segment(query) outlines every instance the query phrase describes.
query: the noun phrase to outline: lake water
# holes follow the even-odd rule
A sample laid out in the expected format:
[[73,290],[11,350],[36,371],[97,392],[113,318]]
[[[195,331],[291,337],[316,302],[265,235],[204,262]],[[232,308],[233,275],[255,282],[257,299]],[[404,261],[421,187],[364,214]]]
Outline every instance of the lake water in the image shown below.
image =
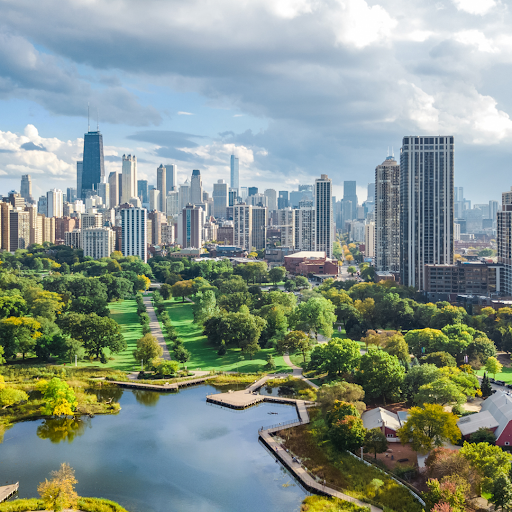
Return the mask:
[[305,493],[258,441],[257,428],[297,418],[295,407],[265,404],[242,411],[235,411],[205,404],[205,395],[215,390],[209,386],[197,386],[173,394],[115,389],[122,409],[117,416],[98,416],[83,422],[52,420],[19,423],[5,433],[4,443],[0,445],[0,485],[20,480],[20,497],[37,497],[37,485],[63,462],[69,463],[76,471],[78,495],[108,498],[118,502],[132,512],[297,512]]

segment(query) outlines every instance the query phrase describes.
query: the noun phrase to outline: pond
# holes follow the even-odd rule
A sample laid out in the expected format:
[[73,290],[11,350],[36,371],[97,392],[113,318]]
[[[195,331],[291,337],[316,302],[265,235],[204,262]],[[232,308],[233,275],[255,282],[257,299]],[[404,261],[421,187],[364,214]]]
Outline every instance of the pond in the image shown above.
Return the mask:
[[138,390],[114,390],[123,410],[116,416],[97,416],[84,421],[62,420],[42,420],[19,423],[5,433],[4,443],[0,445],[0,485],[20,480],[20,497],[37,497],[37,485],[63,462],[67,462],[76,470],[78,495],[100,497],[115,500],[132,512],[297,512],[305,493],[259,442],[257,432],[260,427],[297,418],[295,407],[267,403],[242,411],[235,411],[205,404],[205,396],[215,390],[209,386],[198,386],[172,394]]

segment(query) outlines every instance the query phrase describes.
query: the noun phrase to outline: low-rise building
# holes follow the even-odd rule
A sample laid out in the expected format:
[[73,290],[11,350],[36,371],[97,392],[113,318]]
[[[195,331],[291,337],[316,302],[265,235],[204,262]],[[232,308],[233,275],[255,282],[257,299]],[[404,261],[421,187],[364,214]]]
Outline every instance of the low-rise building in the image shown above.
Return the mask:
[[339,272],[338,261],[327,258],[325,251],[301,251],[285,257],[285,268],[289,273],[306,276],[309,274],[326,274],[334,276],[338,276]]
[[397,413],[391,412],[383,408],[379,407],[364,412],[361,417],[364,428],[368,430],[378,428],[382,430],[389,442],[399,442],[399,438],[397,436],[397,431],[406,421],[408,415],[407,411],[401,411]]

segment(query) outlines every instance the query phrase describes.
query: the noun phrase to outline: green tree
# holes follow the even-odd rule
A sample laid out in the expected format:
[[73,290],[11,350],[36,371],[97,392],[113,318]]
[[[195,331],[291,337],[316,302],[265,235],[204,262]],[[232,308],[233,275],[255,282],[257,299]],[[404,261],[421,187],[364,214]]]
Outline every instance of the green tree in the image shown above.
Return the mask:
[[350,266],[347,268],[347,272],[353,276],[356,272],[357,270],[355,266]]
[[193,307],[194,321],[199,325],[203,325],[204,321],[216,314],[218,310],[217,305],[215,294],[213,290],[205,290],[204,292],[198,291],[195,297]]
[[284,285],[285,290],[289,292],[293,292],[296,288],[296,284],[294,280],[289,279],[289,280],[286,281]]
[[409,348],[403,336],[399,334],[397,334],[385,339],[383,349],[389,354],[397,357],[403,364],[407,365],[411,362],[411,357],[409,352]]
[[495,435],[490,429],[481,427],[475,433],[471,434],[469,442],[474,443],[480,443],[484,442],[494,446],[496,439]]
[[133,282],[128,279],[122,277],[114,276],[110,274],[105,274],[98,279],[105,284],[106,288],[107,296],[108,301],[110,302],[123,299],[127,296],[133,294]]
[[328,372],[331,378],[339,376],[353,371],[358,366],[361,356],[358,343],[348,339],[332,338],[327,344],[317,345],[312,352],[309,368]]
[[302,331],[296,331],[291,331],[286,334],[283,339],[279,341],[278,346],[279,352],[284,353],[290,351],[297,351],[302,353],[303,357],[303,361],[306,362],[306,354],[310,351],[311,347],[311,340],[307,334]]
[[307,278],[303,276],[297,276],[295,279],[295,281],[296,285],[299,290],[307,288],[309,289],[309,282]]
[[357,380],[362,386],[365,391],[367,398],[376,399],[382,397],[386,403],[386,398],[392,399],[396,399],[400,396],[405,374],[404,368],[400,363],[397,357],[389,354],[379,349],[369,348],[368,352],[361,357],[361,361],[359,367],[359,371],[356,375]]
[[179,281],[175,283],[172,287],[172,293],[173,297],[182,297],[182,302],[185,302],[185,297],[189,296],[193,294],[193,283],[190,279],[185,281]]
[[493,479],[489,490],[492,495],[489,501],[494,505],[496,510],[500,507],[502,511],[506,509],[509,510],[512,505],[512,484],[508,476],[504,474],[500,474],[500,475]]
[[328,434],[335,447],[339,450],[355,450],[363,445],[365,438],[365,431],[362,420],[359,418],[359,414],[356,408],[351,404],[344,402],[336,402],[333,409],[328,416]]
[[357,410],[361,415],[367,407],[363,401],[365,394],[363,388],[359,385],[342,381],[336,381],[329,384],[323,384],[317,392],[317,403],[319,403],[324,416],[334,407],[335,402],[350,402]]
[[486,362],[485,366],[485,370],[489,373],[492,373],[494,378],[496,377],[496,373],[501,373],[503,366],[495,357],[489,357]]
[[492,387],[488,378],[487,373],[484,373],[481,384],[480,388],[482,393],[482,397],[485,398],[491,396],[492,392]]
[[169,284],[163,283],[160,288],[160,292],[164,300],[169,300],[172,296],[172,286]]
[[439,404],[444,405],[450,403],[455,403],[460,404],[466,401],[466,396],[460,390],[456,384],[447,377],[442,377],[430,383],[422,385],[419,389],[418,393],[414,396],[414,402],[419,405],[428,404]]
[[364,444],[364,452],[373,452],[376,460],[377,453],[384,453],[388,448],[388,442],[386,436],[380,428],[375,428],[366,431],[365,435]]
[[334,305],[328,300],[323,297],[312,297],[306,302],[301,302],[293,312],[290,318],[290,323],[293,329],[303,331],[307,333],[311,331],[315,332],[315,336],[318,340],[318,333],[321,332],[328,338],[332,336],[333,330],[333,325],[336,318],[334,314]]
[[126,342],[121,334],[120,327],[115,320],[105,317],[101,317],[94,313],[88,315],[75,313],[70,313],[62,317],[60,323],[62,330],[71,337],[81,341],[86,352],[90,355],[99,358],[103,351],[108,348],[111,353],[118,353],[126,349]]
[[37,389],[43,393],[44,403],[42,409],[43,414],[48,415],[61,416],[72,415],[78,405],[74,391],[66,382],[56,377],[47,382],[42,380],[38,382]]
[[455,443],[461,436],[460,431],[456,423],[458,418],[453,414],[444,411],[442,406],[437,404],[425,404],[423,408],[417,407],[412,407],[409,411],[409,417],[407,421],[396,433],[402,444],[412,443],[412,448],[421,453],[426,453],[435,447],[440,447],[446,440]]
[[177,361],[169,360],[157,359],[159,360],[153,361],[153,366],[156,372],[160,376],[174,376],[179,370],[179,364]]
[[274,285],[277,285],[277,283],[283,280],[286,274],[286,269],[283,267],[272,267],[268,272],[268,276],[271,281]]
[[174,358],[175,358],[179,363],[184,364],[191,359],[191,355],[190,351],[186,349],[183,345],[179,345],[174,348],[173,353]]
[[432,352],[421,358],[421,362],[424,364],[433,364],[439,368],[448,367],[456,367],[456,361],[454,357],[447,352],[441,351],[437,352]]
[[0,318],[6,318],[12,316],[23,316],[27,311],[27,304],[26,300],[22,297],[18,295],[6,295],[4,296],[0,296]]
[[4,353],[4,349],[1,345],[0,348],[0,365],[5,363],[6,361],[4,357],[3,358]]
[[418,329],[409,331],[405,336],[405,340],[413,354],[418,358],[425,354],[428,354],[434,352],[445,351],[449,344],[449,338],[441,331],[436,329],[426,328],[424,329]]
[[134,359],[137,361],[144,361],[148,366],[153,359],[162,357],[163,352],[163,348],[159,344],[156,338],[149,333],[142,337],[137,340],[137,348],[133,352]]
[[7,358],[15,357],[18,352],[22,353],[23,360],[26,354],[34,350],[35,345],[37,338],[41,336],[40,328],[41,324],[33,318],[29,317],[9,317],[0,321],[0,345],[4,347],[4,352]]

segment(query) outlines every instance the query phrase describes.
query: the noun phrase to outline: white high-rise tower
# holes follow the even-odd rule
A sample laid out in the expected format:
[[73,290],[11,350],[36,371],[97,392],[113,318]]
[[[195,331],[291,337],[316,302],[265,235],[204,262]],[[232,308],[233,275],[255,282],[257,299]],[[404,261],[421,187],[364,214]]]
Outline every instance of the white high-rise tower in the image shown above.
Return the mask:
[[122,160],[122,194],[121,203],[129,203],[131,199],[137,197],[137,160],[135,155],[123,155]]
[[327,258],[332,258],[333,238],[332,192],[332,182],[327,175],[323,174],[320,179],[315,180],[314,197],[315,223],[315,251],[324,251]]
[[233,155],[231,155],[230,172],[230,188],[232,189],[236,189],[238,195],[239,187],[239,158],[238,158]]

